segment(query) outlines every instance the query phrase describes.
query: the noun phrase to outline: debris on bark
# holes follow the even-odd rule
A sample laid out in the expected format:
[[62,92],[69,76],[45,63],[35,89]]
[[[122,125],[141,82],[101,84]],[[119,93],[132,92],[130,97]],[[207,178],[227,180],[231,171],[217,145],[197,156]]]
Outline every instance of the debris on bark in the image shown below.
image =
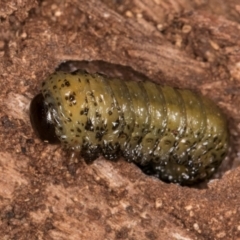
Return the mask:
[[[115,0],[111,1],[101,0],[51,0],[39,1],[33,0],[5,1],[0,2],[0,72],[1,76],[0,111],[0,239],[182,239],[240,239],[240,167],[240,93],[240,5],[238,0],[212,0],[208,1],[188,0],[165,1],[161,0]],[[69,163],[69,156],[58,146],[50,146],[40,141],[33,132],[29,119],[29,104],[33,96],[39,92],[41,83],[46,76],[57,69],[74,70],[80,68],[91,72],[101,72],[107,75],[136,80],[150,79],[155,82],[181,88],[188,88],[206,95],[219,105],[228,118],[231,144],[228,155],[214,179],[203,185],[190,188],[164,183],[157,179],[144,175],[137,167],[122,160],[115,163],[100,158],[91,165],[86,165],[82,159],[73,163]]]

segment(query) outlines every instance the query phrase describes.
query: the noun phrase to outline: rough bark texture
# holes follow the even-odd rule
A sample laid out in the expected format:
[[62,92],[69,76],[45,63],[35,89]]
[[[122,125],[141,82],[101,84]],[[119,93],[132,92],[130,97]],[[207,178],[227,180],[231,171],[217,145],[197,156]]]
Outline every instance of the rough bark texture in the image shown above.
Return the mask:
[[[240,107],[240,7],[239,0],[212,0],[208,1],[190,0],[111,0],[48,0],[44,1],[28,0],[9,1],[3,0],[0,4],[0,73],[1,77],[0,110],[0,239],[177,239],[181,240],[198,239],[240,239],[240,167]],[[139,80],[147,78],[159,83],[184,88],[189,88],[206,95],[218,104],[228,117],[231,136],[231,147],[229,153],[217,175],[217,179],[197,188],[190,188],[164,183],[159,180],[144,175],[137,167],[122,160],[113,163],[100,158],[88,167],[82,159],[73,163],[69,163],[69,156],[59,146],[50,146],[39,141],[34,134],[30,125],[28,109],[31,98],[39,92],[41,81],[58,67],[67,70],[82,68],[92,71],[99,71],[108,75]]]

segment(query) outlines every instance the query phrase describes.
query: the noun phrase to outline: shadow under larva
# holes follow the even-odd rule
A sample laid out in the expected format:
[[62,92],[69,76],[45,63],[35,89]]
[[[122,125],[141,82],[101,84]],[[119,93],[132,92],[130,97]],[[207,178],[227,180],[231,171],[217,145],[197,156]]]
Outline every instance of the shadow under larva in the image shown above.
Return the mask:
[[226,155],[228,147],[228,132],[226,124],[226,120],[221,111],[215,104],[205,97],[184,89],[177,89],[167,86],[161,86],[148,81],[139,82],[133,81],[123,81],[116,78],[109,78],[100,74],[91,74],[79,71],[69,73],[58,71],[48,77],[42,84],[42,92],[32,100],[30,108],[30,115],[32,126],[40,138],[51,143],[59,143],[84,157],[87,162],[91,162],[101,155],[110,160],[115,160],[122,156],[128,161],[136,164],[146,173],[157,177],[167,182],[179,183],[183,185],[190,185],[210,178],[217,169]]

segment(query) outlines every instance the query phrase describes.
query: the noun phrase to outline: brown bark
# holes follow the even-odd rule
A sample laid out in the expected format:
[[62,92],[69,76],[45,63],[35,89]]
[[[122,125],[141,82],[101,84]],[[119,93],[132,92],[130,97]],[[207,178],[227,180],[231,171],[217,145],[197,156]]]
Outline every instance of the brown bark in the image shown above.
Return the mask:
[[[239,23],[240,7],[238,0],[221,1],[178,0],[174,1],[152,0],[117,1],[95,0],[35,1],[31,0],[0,2],[0,72],[1,76],[0,111],[0,239],[238,239],[240,235],[239,211],[240,193],[240,171],[239,167],[240,131],[240,27]],[[218,173],[220,179],[209,182],[206,189],[181,187],[177,185],[164,183],[159,180],[144,175],[137,167],[122,160],[115,163],[109,162],[101,158],[88,167],[82,160],[70,164],[69,157],[60,147],[47,145],[39,141],[34,134],[31,127],[28,114],[30,100],[40,89],[40,84],[45,77],[59,66],[63,69],[85,68],[89,71],[99,71],[109,75],[138,80],[147,78],[158,83],[184,88],[189,88],[206,95],[222,108],[229,120],[229,127],[231,135],[231,148],[229,154]]]

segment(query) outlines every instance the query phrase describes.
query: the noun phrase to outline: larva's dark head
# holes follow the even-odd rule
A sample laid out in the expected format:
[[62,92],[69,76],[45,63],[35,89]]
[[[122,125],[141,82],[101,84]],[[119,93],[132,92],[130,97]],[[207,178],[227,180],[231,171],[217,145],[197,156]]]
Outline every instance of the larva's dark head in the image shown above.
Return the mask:
[[60,142],[55,132],[55,125],[50,112],[49,108],[47,104],[44,100],[44,98],[42,94],[37,94],[33,99],[30,105],[30,119],[32,126],[34,130],[41,140],[46,141],[52,144],[56,144]]

